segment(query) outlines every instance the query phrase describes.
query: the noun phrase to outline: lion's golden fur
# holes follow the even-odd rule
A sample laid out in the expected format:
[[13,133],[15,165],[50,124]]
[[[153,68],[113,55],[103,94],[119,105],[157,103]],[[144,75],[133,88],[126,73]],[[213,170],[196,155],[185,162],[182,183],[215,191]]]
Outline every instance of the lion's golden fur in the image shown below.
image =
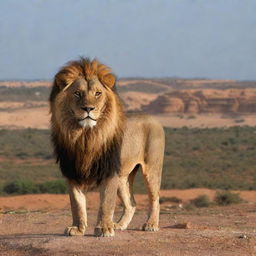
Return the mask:
[[[141,115],[124,116],[123,109],[115,89],[115,77],[111,72],[110,68],[96,61],[83,58],[77,61],[70,62],[59,71],[55,77],[50,97],[51,122],[52,130],[52,141],[54,145],[56,156],[63,174],[68,180],[69,191],[73,221],[72,226],[66,228],[65,235],[83,235],[87,226],[86,202],[83,190],[95,185],[100,185],[100,205],[95,232],[96,236],[114,236],[114,229],[126,229],[134,214],[136,206],[132,188],[135,175],[140,166],[148,190],[149,200],[149,212],[148,219],[142,228],[147,231],[157,231],[159,227],[159,214],[160,210],[159,197],[164,150],[164,131],[160,123],[152,117]],[[114,226],[113,217],[117,192],[124,206],[124,210],[121,219]]]
[[[95,60],[91,61],[83,58],[78,61],[74,61],[70,62],[65,66],[56,74],[50,97],[51,113],[52,138],[56,153],[62,172],[67,178],[79,183],[95,183],[95,179],[98,184],[105,178],[115,172],[114,168],[119,168],[120,148],[122,142],[124,117],[122,107],[119,99],[113,88],[114,77],[111,73],[111,69]],[[106,99],[104,113],[98,122],[97,126],[93,129],[83,129],[74,121],[69,108],[70,103],[65,88],[69,86],[78,78],[83,77],[87,82],[96,77],[105,87]]]

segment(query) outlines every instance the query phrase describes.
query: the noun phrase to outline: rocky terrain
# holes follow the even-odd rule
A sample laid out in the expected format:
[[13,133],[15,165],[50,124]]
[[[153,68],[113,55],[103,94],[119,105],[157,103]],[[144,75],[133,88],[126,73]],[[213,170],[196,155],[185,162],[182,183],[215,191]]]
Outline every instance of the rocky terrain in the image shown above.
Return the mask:
[[256,113],[256,89],[226,89],[222,90],[206,89],[195,89],[193,90],[178,90],[165,93],[159,96],[154,100],[147,105],[142,106],[142,110],[149,113],[159,114],[160,113],[197,113],[195,114],[204,113]]

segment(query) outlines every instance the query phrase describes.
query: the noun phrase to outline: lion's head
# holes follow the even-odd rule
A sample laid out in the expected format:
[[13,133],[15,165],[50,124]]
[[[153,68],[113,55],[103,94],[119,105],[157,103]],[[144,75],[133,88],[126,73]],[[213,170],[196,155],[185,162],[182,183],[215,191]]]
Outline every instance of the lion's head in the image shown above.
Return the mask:
[[106,111],[108,111],[107,107],[109,102],[113,96],[113,90],[115,83],[115,76],[111,73],[111,69],[95,60],[91,61],[83,58],[81,60],[68,63],[68,65],[64,67],[56,74],[53,90],[50,98],[51,102],[58,105],[58,109],[54,108],[58,119],[67,118],[75,124],[77,124],[84,128],[92,128],[103,118]]
[[[67,178],[74,180],[78,183],[84,183],[91,179],[90,175],[95,175],[98,171],[98,176],[102,175],[102,170],[108,176],[112,172],[117,171],[121,162],[116,160],[120,154],[120,146],[122,138],[123,123],[124,117],[121,103],[118,96],[115,91],[115,84],[116,78],[111,72],[110,68],[102,64],[95,60],[90,61],[89,59],[81,58],[80,60],[70,62],[65,66],[56,74],[50,97],[52,132],[53,143],[55,147],[55,152],[59,161],[62,172]],[[107,164],[108,171],[104,166]],[[108,163],[103,162],[108,160]]]

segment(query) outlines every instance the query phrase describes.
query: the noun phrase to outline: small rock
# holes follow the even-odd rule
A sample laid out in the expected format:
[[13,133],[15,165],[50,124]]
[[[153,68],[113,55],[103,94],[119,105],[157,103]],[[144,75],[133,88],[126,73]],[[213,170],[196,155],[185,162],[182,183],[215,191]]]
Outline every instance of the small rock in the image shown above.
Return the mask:
[[192,228],[192,224],[189,222],[185,222],[187,223],[179,223],[172,226],[172,228],[183,229],[191,229]]
[[247,235],[243,234],[238,237],[240,239],[248,239]]

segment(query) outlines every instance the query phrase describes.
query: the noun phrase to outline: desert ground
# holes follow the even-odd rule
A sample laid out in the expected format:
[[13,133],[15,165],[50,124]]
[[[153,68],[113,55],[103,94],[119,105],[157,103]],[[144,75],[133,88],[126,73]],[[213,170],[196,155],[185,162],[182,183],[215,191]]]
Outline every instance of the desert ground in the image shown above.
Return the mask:
[[[84,237],[67,237],[63,235],[64,227],[71,224],[71,216],[68,195],[29,195],[10,197],[0,197],[0,204],[1,211],[0,220],[0,242],[1,256],[40,255],[165,255],[179,256],[188,255],[200,256],[211,255],[239,256],[256,255],[256,191],[237,191],[246,202],[241,204],[229,206],[211,206],[206,208],[186,209],[180,204],[166,202],[161,204],[160,231],[156,232],[145,232],[140,229],[146,219],[147,195],[136,195],[137,211],[128,229],[124,231],[116,231],[115,237],[109,238],[97,238],[93,236],[93,230],[96,219],[98,203],[98,193],[92,191],[88,196],[88,228]],[[168,197],[174,196],[179,198],[185,203],[199,195],[205,194],[212,200],[216,191],[207,189],[191,189],[189,190],[169,190],[161,191],[161,196]],[[116,209],[115,220],[121,213],[121,208],[119,202]]]

